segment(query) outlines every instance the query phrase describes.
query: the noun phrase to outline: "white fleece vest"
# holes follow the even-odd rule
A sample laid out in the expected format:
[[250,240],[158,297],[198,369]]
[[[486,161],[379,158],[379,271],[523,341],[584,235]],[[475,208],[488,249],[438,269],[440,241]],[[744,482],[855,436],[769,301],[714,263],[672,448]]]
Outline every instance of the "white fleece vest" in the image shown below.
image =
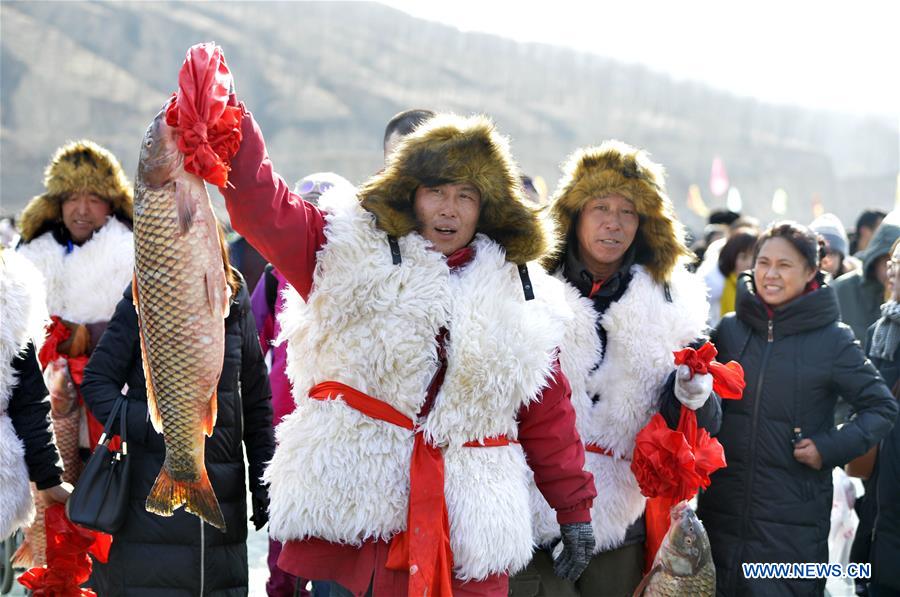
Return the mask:
[[49,313],[70,321],[83,324],[109,321],[125,289],[132,279],[134,262],[133,235],[126,225],[112,216],[106,224],[81,246],[75,246],[70,254],[54,239],[52,233],[48,232],[19,247],[18,252],[32,262],[43,276],[46,284],[47,308]]
[[287,372],[293,384],[297,409],[276,429],[277,449],[264,478],[270,485],[270,532],[278,540],[300,540],[311,537],[357,545],[368,539],[389,539],[406,527],[413,432],[366,416],[337,401],[319,401],[306,397],[310,387],[327,380],[342,382],[383,401],[414,420],[424,402],[427,388],[438,367],[436,337],[441,327],[448,328],[446,377],[430,415],[419,424],[431,442],[444,448],[445,493],[449,514],[455,574],[460,579],[482,579],[491,574],[515,572],[528,564],[532,550],[527,468],[521,447],[465,448],[462,443],[503,435],[516,438],[518,408],[538,397],[550,374],[569,312],[564,301],[562,285],[532,264],[528,265],[536,299],[526,302],[517,268],[506,262],[501,247],[481,234],[473,242],[476,257],[459,271],[451,274],[443,257],[415,232],[399,239],[403,264],[393,265],[386,235],[375,227],[374,217],[359,206],[354,196],[329,193],[318,204],[326,211],[326,244],[318,254],[313,289],[306,304],[292,291],[281,319],[282,337],[288,340]]
[[[607,344],[600,366],[594,371],[600,349],[594,326],[597,315],[590,300],[583,298],[573,286],[567,284],[567,299],[575,314],[575,324],[568,327],[560,351],[562,368],[572,387],[572,399],[576,412],[578,429],[584,443],[594,443],[615,452],[617,458],[586,452],[586,469],[593,474],[597,492],[592,508],[592,521],[596,542],[595,553],[617,548],[624,539],[627,528],[642,515],[645,502],[630,467],[635,437],[658,410],[658,401],[664,384],[674,367],[673,353],[702,335],[708,312],[705,286],[699,278],[678,266],[670,278],[671,302],[666,301],[664,290],[641,266],[634,266],[632,278],[624,295],[610,306],[600,320],[607,333]],[[535,543],[546,545],[560,534],[554,513],[532,484],[531,495],[534,515]],[[596,404],[591,399],[595,395],[600,397]]]
[[7,413],[10,399],[17,382],[12,364],[16,355],[25,348],[31,340],[39,341],[43,335],[43,329],[47,316],[44,305],[43,284],[39,272],[26,260],[10,250],[4,250],[0,255],[0,539],[5,538],[18,528],[30,524],[35,512],[29,486],[29,477],[24,457],[24,445],[15,433],[11,420]]

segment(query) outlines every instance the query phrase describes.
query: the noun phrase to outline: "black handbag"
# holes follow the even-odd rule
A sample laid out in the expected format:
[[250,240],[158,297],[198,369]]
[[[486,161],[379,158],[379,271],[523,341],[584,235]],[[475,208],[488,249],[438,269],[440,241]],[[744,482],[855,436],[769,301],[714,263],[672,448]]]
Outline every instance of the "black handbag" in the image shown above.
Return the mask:
[[[127,515],[130,475],[130,460],[127,454],[126,420],[127,416],[127,399],[122,395],[114,406],[105,424],[103,432],[76,485],[66,504],[66,512],[72,522],[81,526],[113,535],[122,525]],[[117,451],[110,451],[109,444],[112,438],[111,428],[118,412],[119,413],[121,445]]]

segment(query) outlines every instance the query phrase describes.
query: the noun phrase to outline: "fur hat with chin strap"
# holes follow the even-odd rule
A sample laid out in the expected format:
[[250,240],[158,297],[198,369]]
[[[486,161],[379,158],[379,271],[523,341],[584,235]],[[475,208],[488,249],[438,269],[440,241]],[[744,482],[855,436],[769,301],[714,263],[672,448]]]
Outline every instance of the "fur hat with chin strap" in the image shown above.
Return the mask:
[[438,114],[424,123],[401,141],[384,170],[362,184],[358,196],[363,208],[375,215],[378,227],[390,236],[401,237],[419,229],[412,203],[415,191],[421,185],[457,184],[467,182],[476,186],[481,194],[481,208],[476,231],[484,234],[505,248],[507,261],[518,264],[544,257],[552,250],[554,239],[552,223],[527,201],[521,187],[519,171],[510,153],[507,139],[499,134],[490,120],[483,116],[463,117],[450,114]]
[[20,219],[20,229],[23,242],[28,242],[57,225],[61,218],[61,202],[71,194],[78,192],[90,192],[109,202],[116,217],[129,223],[133,222],[133,189],[116,157],[108,150],[90,140],[82,140],[68,143],[57,150],[45,171],[44,184],[47,191],[33,198],[26,206]]
[[570,156],[563,167],[563,175],[550,203],[550,212],[562,237],[561,250],[543,261],[548,271],[555,271],[564,259],[567,244],[574,239],[573,230],[582,209],[591,199],[619,195],[632,201],[640,218],[638,230],[634,241],[636,245],[636,262],[644,266],[657,283],[666,282],[679,260],[692,255],[684,241],[684,230],[665,191],[663,168],[650,160],[646,153],[620,141],[610,140],[598,146],[579,149]]

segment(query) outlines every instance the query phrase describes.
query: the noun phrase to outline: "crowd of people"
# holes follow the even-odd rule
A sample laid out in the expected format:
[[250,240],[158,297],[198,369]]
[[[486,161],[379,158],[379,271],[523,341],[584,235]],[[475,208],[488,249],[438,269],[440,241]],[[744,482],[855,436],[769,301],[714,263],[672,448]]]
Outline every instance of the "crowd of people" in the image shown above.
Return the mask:
[[[107,562],[95,561],[89,585],[101,595],[242,595],[248,592],[248,508],[256,530],[269,526],[268,595],[631,595],[646,571],[645,499],[630,465],[637,435],[656,412],[675,430],[684,407],[722,444],[727,462],[698,499],[698,514],[708,531],[720,595],[818,595],[826,579],[747,579],[742,562],[827,562],[834,470],[874,454],[857,507],[860,521],[850,558],[872,564],[872,579],[860,579],[858,590],[876,597],[900,595],[900,431],[893,428],[900,385],[900,214],[866,211],[855,225],[852,242],[839,218],[827,213],[806,225],[783,221],[765,225],[740,213],[716,212],[699,242],[690,247],[665,188],[663,169],[643,150],[614,140],[578,149],[565,161],[558,187],[545,203],[517,167],[508,142],[488,119],[410,110],[391,119],[384,134],[384,168],[356,187],[336,173],[316,172],[290,186],[272,167],[262,133],[249,110],[232,95],[230,103],[242,109],[242,140],[222,192],[235,233],[233,261],[221,230],[222,263],[231,292],[215,430],[206,445],[206,466],[228,526],[225,534],[182,511],[160,518],[143,507],[165,455],[163,439],[150,425],[137,315],[131,294],[133,191],[114,155],[90,140],[67,144],[54,154],[44,176],[45,192],[30,202],[19,219],[17,246],[0,249],[3,321],[0,350],[0,537],[30,524],[37,503],[65,502],[69,493],[58,449],[63,442],[76,442],[84,462],[118,400],[124,395],[132,470],[126,521],[114,537]],[[746,386],[742,400],[720,400],[710,375],[673,364],[672,352],[710,342],[744,369]],[[56,404],[79,417],[74,437],[53,426]]]

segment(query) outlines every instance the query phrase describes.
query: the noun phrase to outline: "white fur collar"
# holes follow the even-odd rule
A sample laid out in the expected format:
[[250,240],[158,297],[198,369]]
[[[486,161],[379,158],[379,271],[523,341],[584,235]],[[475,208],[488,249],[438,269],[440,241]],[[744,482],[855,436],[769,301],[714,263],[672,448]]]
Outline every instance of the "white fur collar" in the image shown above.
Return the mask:
[[19,248],[19,252],[31,261],[43,275],[46,283],[47,305],[49,313],[77,323],[92,323],[108,320],[114,312],[116,306],[133,275],[133,236],[128,227],[115,218],[110,218],[106,225],[96,232],[92,238],[81,246],[75,246],[71,253],[66,254],[66,248],[58,243],[50,232],[44,234]]

